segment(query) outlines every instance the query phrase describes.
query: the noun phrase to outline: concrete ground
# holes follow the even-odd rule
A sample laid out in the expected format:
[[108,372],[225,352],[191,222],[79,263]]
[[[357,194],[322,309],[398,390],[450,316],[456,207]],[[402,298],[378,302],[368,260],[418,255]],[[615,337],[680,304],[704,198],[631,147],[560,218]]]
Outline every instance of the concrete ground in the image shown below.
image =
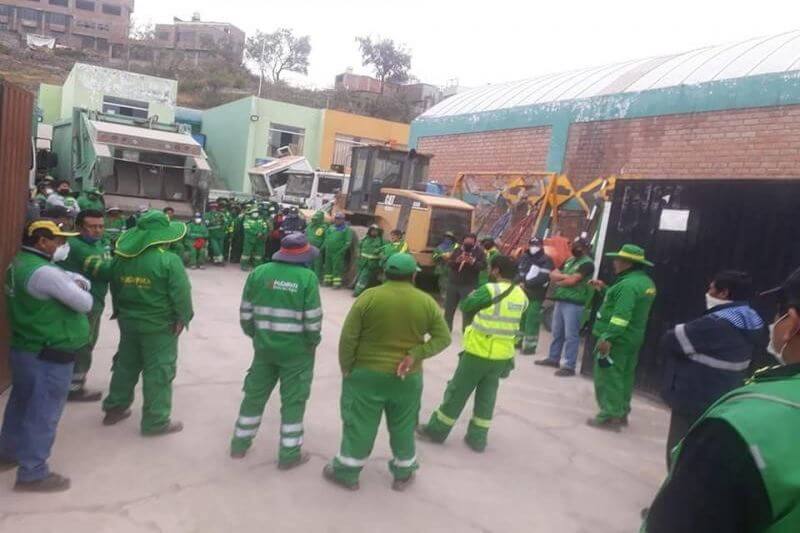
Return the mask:
[[[253,353],[238,324],[238,302],[245,275],[235,267],[191,271],[196,317],[182,340],[174,397],[174,418],[186,423],[183,433],[154,439],[138,436],[139,397],[132,418],[114,427],[103,427],[99,404],[69,404],[62,419],[51,463],[54,470],[72,477],[72,490],[56,495],[29,495],[12,493],[13,471],[0,475],[0,532],[55,533],[87,532],[148,533],[286,531],[367,532],[423,531],[482,532],[630,532],[638,530],[640,509],[648,505],[663,478],[667,413],[661,408],[637,397],[628,430],[617,434],[590,429],[583,423],[595,410],[591,381],[581,378],[557,379],[550,369],[533,366],[531,357],[517,357],[517,370],[502,384],[488,450],[481,456],[470,451],[461,441],[469,416],[463,414],[450,440],[443,447],[420,442],[418,453],[421,465],[416,484],[404,493],[393,493],[386,464],[390,456],[387,434],[382,429],[371,458],[362,475],[360,492],[351,493],[325,483],[320,474],[323,466],[337,451],[341,431],[338,409],[340,382],[336,348],[340,329],[352,300],[346,291],[323,290],[325,321],[306,422],[305,449],[313,454],[310,463],[292,472],[280,472],[275,468],[278,439],[278,396],[270,400],[260,434],[246,459],[238,461],[228,458],[228,447],[241,396],[241,383]],[[438,403],[456,363],[459,337],[448,350],[426,364],[422,418],[427,418]],[[117,339],[116,324],[105,321],[88,386],[106,390]]]

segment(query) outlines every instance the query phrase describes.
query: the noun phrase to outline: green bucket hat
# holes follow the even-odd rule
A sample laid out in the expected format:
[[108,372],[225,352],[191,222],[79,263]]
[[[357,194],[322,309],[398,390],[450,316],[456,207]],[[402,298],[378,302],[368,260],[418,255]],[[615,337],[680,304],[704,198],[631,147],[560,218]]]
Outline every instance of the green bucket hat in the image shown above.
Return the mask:
[[140,216],[135,227],[123,233],[117,240],[115,254],[129,258],[137,256],[151,246],[175,242],[183,238],[188,230],[184,223],[176,221],[171,222],[163,212],[158,210],[149,210]]
[[652,262],[646,260],[644,249],[634,244],[626,244],[617,252],[613,252],[604,254],[608,257],[623,259],[634,263],[643,264],[647,266],[655,266]]
[[407,253],[399,253],[393,255],[387,259],[384,270],[385,272],[400,275],[408,275],[420,271],[420,270],[413,256]]

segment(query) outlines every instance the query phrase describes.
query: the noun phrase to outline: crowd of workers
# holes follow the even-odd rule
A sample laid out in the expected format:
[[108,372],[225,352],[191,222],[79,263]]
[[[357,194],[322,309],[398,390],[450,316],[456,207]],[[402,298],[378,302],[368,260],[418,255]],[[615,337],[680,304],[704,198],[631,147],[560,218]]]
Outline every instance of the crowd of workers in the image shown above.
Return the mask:
[[[103,394],[84,388],[108,291],[121,334],[103,407],[105,426],[128,419],[139,375],[143,380],[142,436],[159,436],[181,431],[183,425],[171,417],[172,384],[177,366],[178,338],[194,317],[191,289],[184,265],[199,266],[207,249],[213,263],[223,263],[235,254],[237,225],[242,227],[240,260],[244,269],[255,267],[246,280],[240,306],[240,328],[253,341],[254,353],[230,444],[231,458],[244,458],[256,435],[271,391],[280,383],[281,409],[279,469],[291,469],[309,460],[303,446],[305,406],[312,386],[315,352],[321,340],[323,313],[319,282],[342,287],[345,255],[352,245],[353,231],[340,213],[328,224],[319,212],[306,224],[294,211],[281,212],[271,206],[211,204],[207,213],[186,224],[171,219],[169,210],[141,210],[127,221],[113,208],[106,209],[97,190],[72,198],[66,182],[33,198],[32,209],[42,209],[26,223],[21,249],[7,270],[5,288],[12,334],[11,349],[12,386],[0,434],[0,468],[18,467],[15,490],[48,492],[69,489],[69,479],[50,471],[47,462],[65,401],[99,401]],[[637,362],[656,292],[644,249],[628,243],[612,254],[615,282],[610,286],[596,278],[588,241],[575,239],[569,259],[558,269],[538,237],[516,259],[500,254],[492,240],[448,232],[434,254],[445,308],[413,285],[418,267],[399,230],[392,231],[388,243],[375,225],[360,242],[353,304],[339,336],[339,361],[343,377],[341,411],[343,430],[340,451],[323,469],[324,478],[351,491],[359,488],[359,475],[370,455],[382,416],[386,417],[393,457],[389,463],[395,490],[405,490],[418,467],[414,438],[440,444],[446,440],[471,395],[475,401],[464,442],[477,453],[486,449],[500,382],[513,371],[516,353],[535,354],[545,295],[554,301],[551,346],[537,365],[554,367],[558,377],[575,376],[581,332],[589,321],[594,342],[594,380],[598,413],[587,421],[588,426],[617,432],[627,426]],[[800,342],[800,269],[773,291],[782,307],[770,331],[749,304],[753,283],[748,273],[725,270],[714,277],[706,293],[707,312],[695,320],[675,326],[661,341],[666,365],[664,397],[672,412],[667,447],[669,476],[646,515],[644,531],[795,531],[799,523],[790,429],[799,413]],[[421,400],[423,362],[449,346],[456,310],[462,310],[463,343],[456,371],[427,423],[417,426]],[[758,372],[744,384],[753,357],[768,344],[783,366]],[[596,301],[596,318],[587,321]]]

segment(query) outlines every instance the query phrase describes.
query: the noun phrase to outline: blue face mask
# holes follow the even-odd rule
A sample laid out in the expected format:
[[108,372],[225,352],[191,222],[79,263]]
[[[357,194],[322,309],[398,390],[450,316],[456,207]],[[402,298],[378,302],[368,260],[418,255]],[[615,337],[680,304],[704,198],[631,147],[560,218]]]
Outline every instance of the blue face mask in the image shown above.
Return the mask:
[[87,243],[90,244],[94,244],[100,240],[99,238],[96,238],[82,235],[81,238],[83,240]]

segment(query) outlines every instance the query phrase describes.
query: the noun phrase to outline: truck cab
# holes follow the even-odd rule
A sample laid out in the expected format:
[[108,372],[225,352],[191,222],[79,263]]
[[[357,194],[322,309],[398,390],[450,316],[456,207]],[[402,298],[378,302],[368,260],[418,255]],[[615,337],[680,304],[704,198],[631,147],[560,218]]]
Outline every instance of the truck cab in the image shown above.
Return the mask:
[[290,175],[295,174],[313,174],[313,168],[305,157],[289,155],[275,159],[266,163],[252,167],[248,172],[253,194],[258,197],[277,202],[282,202]]
[[347,192],[349,178],[343,174],[328,172],[314,171],[316,172],[289,172],[286,186],[281,203],[309,210],[329,210],[336,200],[338,194]]

